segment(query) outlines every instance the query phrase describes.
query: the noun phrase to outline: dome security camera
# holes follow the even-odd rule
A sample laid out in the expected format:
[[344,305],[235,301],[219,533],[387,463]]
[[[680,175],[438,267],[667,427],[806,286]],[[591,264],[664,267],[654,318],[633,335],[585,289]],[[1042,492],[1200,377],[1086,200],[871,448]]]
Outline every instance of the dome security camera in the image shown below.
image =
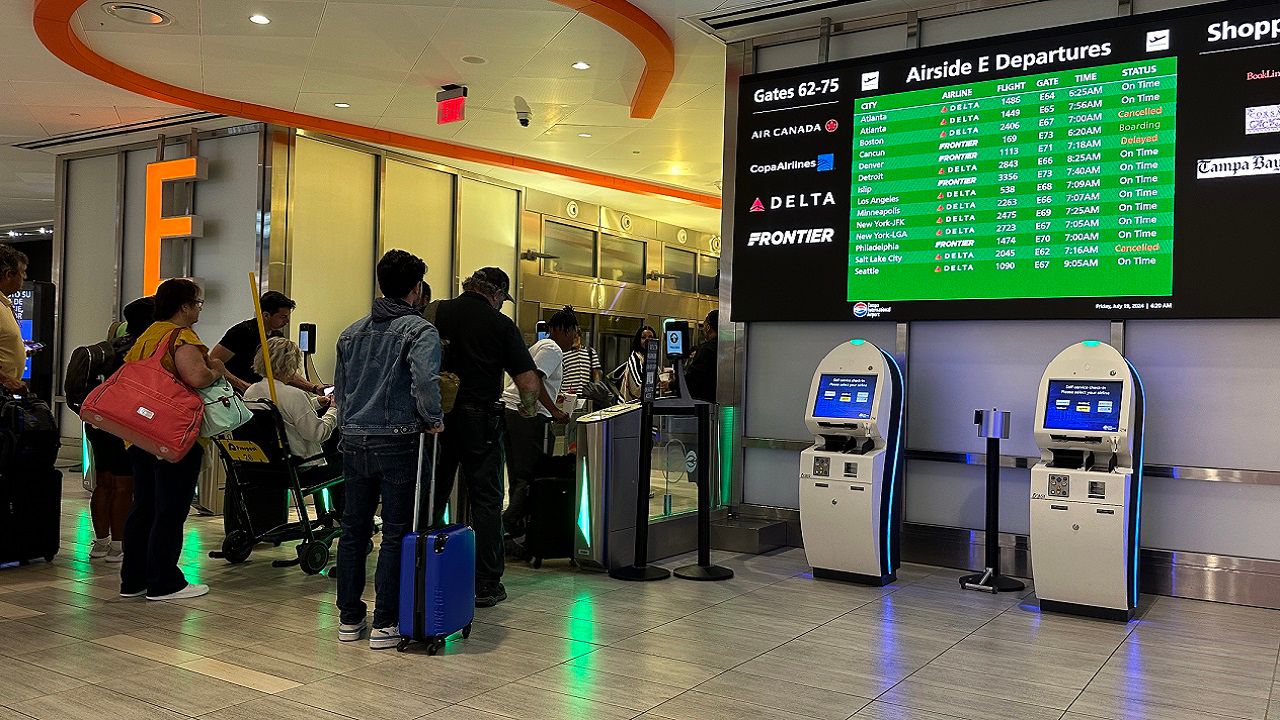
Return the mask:
[[514,96],[514,105],[517,120],[522,127],[529,127],[531,118],[531,110],[527,102],[521,96]]

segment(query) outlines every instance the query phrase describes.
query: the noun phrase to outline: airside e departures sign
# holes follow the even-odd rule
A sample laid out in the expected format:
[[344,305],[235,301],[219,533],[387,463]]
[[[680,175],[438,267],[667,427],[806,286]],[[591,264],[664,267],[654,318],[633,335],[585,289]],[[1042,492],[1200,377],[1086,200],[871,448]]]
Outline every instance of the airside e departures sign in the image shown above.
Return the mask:
[[1280,4],[1237,1],[744,77],[740,87],[737,174],[735,179],[733,320],[1280,317],[1275,275],[1280,267],[1280,235],[1273,210],[1280,190]]

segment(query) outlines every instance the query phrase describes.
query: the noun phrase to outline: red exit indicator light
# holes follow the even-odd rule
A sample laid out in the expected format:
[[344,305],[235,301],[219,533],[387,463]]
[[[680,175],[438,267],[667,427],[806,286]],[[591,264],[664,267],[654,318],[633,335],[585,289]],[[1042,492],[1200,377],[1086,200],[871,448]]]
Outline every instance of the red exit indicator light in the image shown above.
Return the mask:
[[465,120],[465,103],[468,89],[464,86],[448,85],[436,94],[437,106],[437,124],[442,125]]

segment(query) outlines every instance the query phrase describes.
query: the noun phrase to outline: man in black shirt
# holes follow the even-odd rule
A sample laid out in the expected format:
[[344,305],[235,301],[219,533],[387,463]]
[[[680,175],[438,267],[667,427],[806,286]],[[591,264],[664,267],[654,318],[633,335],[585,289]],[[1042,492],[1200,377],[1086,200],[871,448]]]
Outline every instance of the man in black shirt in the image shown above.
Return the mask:
[[[220,360],[225,364],[228,380],[237,392],[242,393],[251,385],[263,379],[253,369],[253,360],[261,344],[256,318],[251,318],[232,326],[210,352],[210,357]],[[260,303],[268,337],[283,336],[282,330],[289,325],[292,311],[296,308],[296,302],[277,291],[268,291],[261,296]],[[300,375],[296,375],[292,378],[277,378],[291,385],[317,394],[325,390],[323,385],[310,382]]]
[[516,325],[499,311],[504,302],[511,300],[509,276],[500,269],[486,266],[464,281],[462,296],[438,303],[434,309],[434,322],[442,339],[442,371],[458,374],[460,385],[453,410],[446,415],[437,475],[436,514],[435,523],[441,523],[445,504],[451,492],[455,471],[459,470],[467,493],[470,520],[476,534],[476,606],[492,606],[508,597],[501,581],[504,568],[503,528],[501,515],[504,494],[502,458],[504,407],[500,400],[503,389],[503,371],[510,375],[520,394],[519,411],[528,418],[534,414],[541,384],[532,358]]
[[711,310],[700,327],[703,339],[686,365],[684,374],[686,384],[693,399],[716,403],[717,367],[717,338],[718,310]]

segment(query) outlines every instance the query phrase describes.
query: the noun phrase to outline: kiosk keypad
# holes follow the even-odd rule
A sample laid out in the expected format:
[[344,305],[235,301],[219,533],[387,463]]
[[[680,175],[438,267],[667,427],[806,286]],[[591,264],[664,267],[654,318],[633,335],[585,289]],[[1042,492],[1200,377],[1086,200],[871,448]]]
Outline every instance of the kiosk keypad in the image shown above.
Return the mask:
[[830,477],[830,458],[818,456],[813,458],[813,475],[817,477]]
[[1055,497],[1069,497],[1069,476],[1064,474],[1050,474],[1048,480],[1048,496]]

